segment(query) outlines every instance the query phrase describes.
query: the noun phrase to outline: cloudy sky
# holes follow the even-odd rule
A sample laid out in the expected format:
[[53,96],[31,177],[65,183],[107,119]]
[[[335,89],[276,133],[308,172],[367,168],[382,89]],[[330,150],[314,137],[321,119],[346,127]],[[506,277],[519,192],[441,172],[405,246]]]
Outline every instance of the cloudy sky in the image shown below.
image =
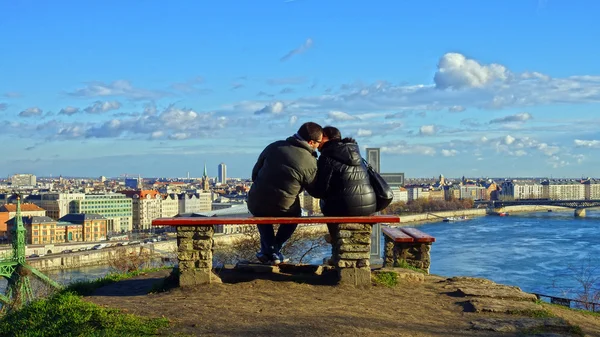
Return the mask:
[[293,134],[302,122],[311,121],[339,127],[344,135],[354,136],[362,147],[381,147],[383,172],[405,172],[407,177],[427,177],[442,174],[449,177],[545,176],[562,177],[600,176],[600,70],[598,37],[600,1],[424,1],[294,0],[181,1],[171,4],[161,1],[0,1],[0,140],[5,146],[0,161],[0,176],[29,172],[42,176],[111,176],[128,175],[183,177],[201,175],[205,162],[210,175],[216,175],[219,162],[226,162],[230,176],[248,177],[258,154],[270,142]]

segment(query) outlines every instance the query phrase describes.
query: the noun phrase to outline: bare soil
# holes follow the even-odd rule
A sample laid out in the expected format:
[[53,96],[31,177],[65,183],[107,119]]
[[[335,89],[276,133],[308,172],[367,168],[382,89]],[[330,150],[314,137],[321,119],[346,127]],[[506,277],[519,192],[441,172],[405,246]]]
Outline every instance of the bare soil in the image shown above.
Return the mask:
[[[268,273],[241,273],[235,270],[225,270],[221,274],[223,284],[213,284],[192,289],[174,288],[165,292],[147,294],[151,289],[168,275],[168,271],[157,272],[118,282],[99,289],[87,299],[91,302],[143,316],[168,318],[173,324],[160,335],[193,336],[435,336],[577,336],[576,330],[566,329],[544,328],[516,331],[507,322],[536,319],[522,315],[482,312],[474,312],[466,297],[461,297],[446,278],[431,275],[425,276],[424,281],[404,281],[394,287],[375,284],[367,290],[329,285],[326,277],[289,275]],[[600,336],[600,316],[547,305],[542,305],[568,324],[580,326],[586,336]],[[487,323],[491,328],[481,328]]]

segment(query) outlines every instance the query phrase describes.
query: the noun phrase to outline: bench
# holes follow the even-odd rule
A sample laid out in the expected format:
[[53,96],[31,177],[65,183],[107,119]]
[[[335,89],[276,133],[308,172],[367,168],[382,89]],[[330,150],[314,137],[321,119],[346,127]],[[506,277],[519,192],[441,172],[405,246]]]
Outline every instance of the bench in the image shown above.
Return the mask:
[[421,270],[429,274],[430,265],[431,261],[430,257],[431,245],[435,242],[435,238],[415,228],[401,227],[381,227],[385,238],[385,242],[384,267],[389,268],[400,267],[407,265]]
[[333,217],[316,216],[310,217],[178,217],[153,219],[152,226],[175,226],[177,231],[177,253],[179,264],[179,287],[188,287],[219,282],[218,277],[212,271],[212,260],[214,248],[214,226],[219,225],[298,224],[339,224],[337,239],[332,241],[334,255],[332,256],[338,278],[338,284],[362,287],[368,287],[371,283],[371,272],[369,259],[371,250],[371,235],[372,225],[378,223],[399,223],[401,219],[397,216],[381,216]]

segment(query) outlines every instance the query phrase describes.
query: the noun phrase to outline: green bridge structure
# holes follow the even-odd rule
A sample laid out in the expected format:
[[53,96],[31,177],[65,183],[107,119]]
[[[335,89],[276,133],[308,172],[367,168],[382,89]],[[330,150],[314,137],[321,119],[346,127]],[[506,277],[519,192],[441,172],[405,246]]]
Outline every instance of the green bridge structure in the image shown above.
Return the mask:
[[12,251],[6,256],[0,257],[0,277],[7,279],[7,286],[4,293],[0,295],[0,302],[3,312],[9,311],[13,309],[18,309],[30,302],[35,298],[31,283],[30,278],[34,277],[40,280],[44,283],[58,289],[60,285],[39,271],[28,264],[26,260],[26,230],[24,226],[21,213],[20,196],[17,195],[16,202],[16,214],[14,218],[14,224],[11,230],[12,238]]
[[515,206],[522,206],[526,205],[535,206],[554,206],[574,209],[574,213],[575,217],[585,217],[586,213],[586,209],[600,207],[600,200],[565,200],[543,199],[521,199],[517,200],[502,200],[480,201],[476,201],[474,205],[485,205],[496,212],[500,212],[504,207]]

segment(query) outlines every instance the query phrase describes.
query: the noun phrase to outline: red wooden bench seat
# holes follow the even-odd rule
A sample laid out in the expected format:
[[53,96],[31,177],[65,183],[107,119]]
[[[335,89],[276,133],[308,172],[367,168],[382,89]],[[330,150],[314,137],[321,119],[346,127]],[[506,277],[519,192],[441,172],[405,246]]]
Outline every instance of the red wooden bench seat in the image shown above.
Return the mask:
[[397,227],[383,227],[382,232],[395,242],[408,242],[427,243],[431,243],[435,242],[435,237],[429,235],[415,228],[403,227],[399,228]]
[[159,218],[152,221],[152,226],[192,226],[215,225],[220,225],[224,224],[231,225],[273,224],[296,224],[300,223],[305,224],[332,223],[360,223],[364,224],[387,223],[400,223],[400,217],[391,215],[379,215],[377,216],[332,217],[319,216],[303,217],[212,217],[187,217]]

